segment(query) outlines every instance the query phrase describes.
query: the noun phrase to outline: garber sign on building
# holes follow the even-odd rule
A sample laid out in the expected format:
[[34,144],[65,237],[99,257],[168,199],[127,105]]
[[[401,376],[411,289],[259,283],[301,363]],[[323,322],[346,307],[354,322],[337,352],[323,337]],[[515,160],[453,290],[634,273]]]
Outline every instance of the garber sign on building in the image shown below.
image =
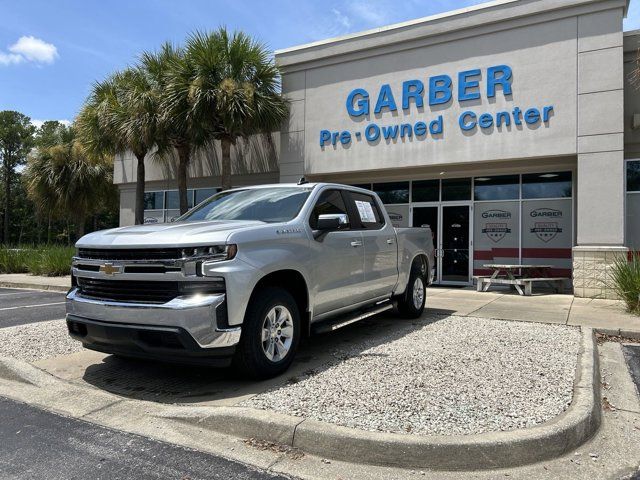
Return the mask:
[[[513,94],[513,71],[509,65],[496,65],[484,69],[475,69],[462,71],[457,74],[455,83],[451,76],[444,74],[431,76],[425,81],[418,79],[411,79],[403,82],[400,91],[394,91],[389,84],[382,84],[377,92],[370,92],[363,88],[355,88],[348,95],[345,103],[347,115],[356,122],[362,118],[382,118],[383,113],[388,113],[395,120],[402,114],[407,114],[416,109],[420,115],[425,113],[425,104],[431,110],[446,106],[456,99],[462,106],[467,102],[481,100],[483,94],[487,100],[494,99],[499,91],[508,100]],[[358,123],[356,128],[349,130],[339,130],[323,129],[319,132],[319,143],[321,148],[340,145],[345,146],[364,141],[371,145],[375,145],[382,139],[388,141],[407,140],[442,139],[446,137],[445,126],[445,113],[411,122],[396,121],[392,123],[370,122],[364,124]],[[554,105],[514,106],[510,109],[491,112],[471,110],[464,110],[457,116],[456,123],[462,132],[472,132],[478,129],[487,132],[501,131],[503,127],[537,126],[541,123],[548,125],[554,113]],[[483,89],[479,80],[484,76],[485,80]]]

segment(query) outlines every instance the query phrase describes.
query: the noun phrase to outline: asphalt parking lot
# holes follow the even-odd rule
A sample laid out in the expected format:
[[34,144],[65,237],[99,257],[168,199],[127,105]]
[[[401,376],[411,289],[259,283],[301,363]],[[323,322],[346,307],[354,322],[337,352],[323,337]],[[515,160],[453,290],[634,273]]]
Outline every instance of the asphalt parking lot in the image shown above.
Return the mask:
[[65,318],[65,294],[61,292],[20,289],[0,288],[0,328],[4,328],[38,322]]

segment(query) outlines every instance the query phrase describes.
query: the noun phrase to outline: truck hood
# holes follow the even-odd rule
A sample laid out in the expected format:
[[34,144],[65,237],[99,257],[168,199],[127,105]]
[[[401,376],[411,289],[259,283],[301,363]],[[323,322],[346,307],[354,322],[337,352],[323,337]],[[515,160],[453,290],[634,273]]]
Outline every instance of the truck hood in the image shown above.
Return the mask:
[[233,221],[214,221],[180,222],[161,224],[151,224],[117,228],[95,232],[85,235],[76,243],[76,247],[87,248],[102,248],[106,247],[123,248],[142,248],[196,246],[220,244],[224,244],[231,232],[266,224],[265,222],[257,221],[237,220]]

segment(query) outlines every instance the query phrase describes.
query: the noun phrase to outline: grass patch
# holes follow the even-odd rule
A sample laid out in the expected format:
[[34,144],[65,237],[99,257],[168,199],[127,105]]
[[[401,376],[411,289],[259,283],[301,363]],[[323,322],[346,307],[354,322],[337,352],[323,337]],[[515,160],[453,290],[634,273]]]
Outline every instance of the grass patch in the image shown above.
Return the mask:
[[0,273],[30,273],[34,275],[47,276],[62,276],[70,274],[71,260],[75,252],[74,247],[62,246],[54,246],[24,247],[11,248],[5,247],[0,248]]
[[634,254],[629,260],[623,256],[617,258],[613,267],[612,272],[613,289],[616,293],[625,303],[628,311],[636,314],[640,314],[640,254]]

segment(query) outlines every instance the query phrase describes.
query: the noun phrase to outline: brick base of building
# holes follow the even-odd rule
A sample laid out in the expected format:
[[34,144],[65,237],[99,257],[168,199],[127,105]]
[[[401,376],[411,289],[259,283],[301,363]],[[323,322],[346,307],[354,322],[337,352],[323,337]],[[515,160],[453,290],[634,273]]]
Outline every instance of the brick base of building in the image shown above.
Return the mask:
[[613,289],[611,270],[617,258],[622,257],[626,258],[629,249],[625,247],[603,246],[578,246],[573,248],[573,283],[574,295],[577,297],[611,299],[619,299]]

